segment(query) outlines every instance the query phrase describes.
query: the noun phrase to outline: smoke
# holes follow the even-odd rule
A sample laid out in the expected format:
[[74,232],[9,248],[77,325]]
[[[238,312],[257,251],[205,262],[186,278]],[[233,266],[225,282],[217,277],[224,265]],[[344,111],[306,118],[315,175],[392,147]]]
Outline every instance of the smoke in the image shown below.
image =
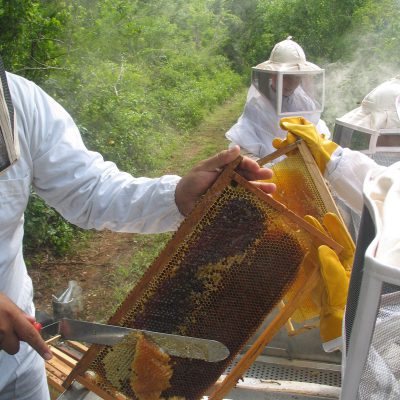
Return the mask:
[[[325,81],[325,107],[323,117],[331,130],[333,130],[335,119],[358,107],[365,96],[377,86],[382,83],[400,74],[400,68],[393,62],[393,50],[385,50],[383,39],[376,34],[361,35],[357,37],[353,32],[350,39],[342,43],[351,43],[352,55],[347,57],[347,59],[324,65],[325,72],[326,76]],[[343,48],[343,54],[349,53],[349,49]]]

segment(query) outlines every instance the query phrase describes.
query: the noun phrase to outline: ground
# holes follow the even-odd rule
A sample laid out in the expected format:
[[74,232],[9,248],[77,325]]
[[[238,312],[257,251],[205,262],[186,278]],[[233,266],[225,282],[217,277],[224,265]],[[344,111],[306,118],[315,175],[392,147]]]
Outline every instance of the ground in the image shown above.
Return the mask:
[[37,309],[52,315],[52,295],[60,295],[68,286],[69,280],[76,280],[82,289],[84,309],[81,316],[83,319],[92,320],[106,319],[112,306],[113,296],[109,293],[114,291],[113,286],[113,270],[118,267],[129,263],[135,248],[133,234],[124,234],[106,231],[96,233],[88,242],[87,247],[83,249],[77,255],[69,255],[62,259],[43,261],[34,265],[29,271],[35,290],[35,304]]
[[[143,250],[143,242],[137,240],[137,235],[116,233],[108,231],[96,232],[80,250],[61,259],[48,259],[44,258],[40,261],[34,261],[29,269],[29,273],[32,278],[35,291],[34,296],[36,309],[52,314],[52,296],[61,294],[68,286],[69,280],[76,280],[82,289],[83,297],[83,313],[79,316],[83,319],[104,322],[111,316],[115,307],[115,293],[120,282],[116,277],[116,271],[129,266],[135,253]],[[240,92],[230,101],[221,106],[208,116],[183,146],[184,148],[173,158],[166,174],[173,170],[180,174],[184,173],[190,159],[192,165],[198,161],[216,153],[216,149],[221,150],[226,148],[228,143],[223,135],[236,120],[241,112],[245,96],[245,92]]]

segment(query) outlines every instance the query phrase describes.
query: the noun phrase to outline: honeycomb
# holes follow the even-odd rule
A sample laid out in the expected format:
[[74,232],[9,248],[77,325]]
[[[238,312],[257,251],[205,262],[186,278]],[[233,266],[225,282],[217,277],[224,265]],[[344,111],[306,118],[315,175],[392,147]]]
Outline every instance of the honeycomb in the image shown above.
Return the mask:
[[[197,206],[195,210],[174,235],[163,251],[117,311],[110,323],[133,328],[190,336],[220,341],[228,347],[230,354],[224,361],[214,362],[171,356],[168,363],[173,370],[168,383],[160,394],[160,399],[200,399],[211,385],[217,380],[256,331],[295,280],[304,256],[313,245],[314,237],[288,212],[282,212],[282,206],[242,179],[230,179],[224,182],[221,178]],[[96,380],[100,389],[112,396],[117,390],[128,398],[141,400],[135,388],[147,383],[137,381],[133,389],[129,379],[134,373],[139,378],[134,361],[138,351],[135,343],[131,343],[119,357],[114,346],[97,347],[84,356],[80,363],[96,374]]]
[[289,157],[271,166],[274,174],[270,181],[276,184],[277,189],[273,196],[273,198],[287,206],[292,211],[299,216],[311,215],[321,222],[323,217],[328,211],[324,201],[314,179],[311,175],[304,160],[299,151],[293,151]]
[[125,385],[129,385],[131,380],[132,374],[132,369],[125,366],[131,364],[134,359],[137,342],[137,336],[134,334],[130,334],[125,336],[118,344],[114,345],[104,358],[103,362],[105,374],[110,382],[115,388],[119,389]]
[[170,379],[172,375],[172,368],[169,364],[170,360],[169,356],[161,351],[158,346],[144,338],[143,334],[139,334],[135,351],[135,356],[131,365],[132,375],[130,382],[131,388],[139,400],[159,400],[161,393],[170,387]]
[[[273,172],[273,177],[267,182],[272,182],[276,184],[277,189],[272,196],[276,200],[284,204],[292,211],[299,216],[311,215],[317,219],[321,224],[325,214],[330,211],[340,215],[332,200],[332,202],[327,203],[326,198],[322,196],[323,190],[331,197],[327,189],[324,185],[318,185],[315,176],[312,175],[303,156],[298,147],[289,153],[288,157],[279,162],[268,166]],[[304,300],[291,318],[295,322],[301,323],[304,321],[319,317],[322,292],[322,283],[319,283],[313,293],[313,298],[309,297]],[[299,284],[296,282],[292,287],[285,297],[285,301],[289,301],[299,289]],[[307,273],[301,269],[298,276],[298,280],[301,281],[301,276]]]
[[[104,368],[108,379],[115,389],[121,391],[125,385],[130,385],[138,400],[158,400],[162,391],[170,387],[170,380],[172,373],[172,368],[170,364],[170,357],[165,353],[156,345],[139,333],[132,333],[124,337],[120,342],[113,346],[103,360]],[[131,363],[130,368],[125,367]]]

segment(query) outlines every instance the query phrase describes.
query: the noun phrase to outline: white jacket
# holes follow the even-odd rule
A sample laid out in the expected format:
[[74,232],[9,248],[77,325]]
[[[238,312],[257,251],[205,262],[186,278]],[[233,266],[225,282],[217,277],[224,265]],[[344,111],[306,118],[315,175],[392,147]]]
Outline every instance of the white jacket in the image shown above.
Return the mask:
[[[157,179],[135,178],[127,173],[119,171],[114,163],[104,161],[101,155],[87,150],[82,140],[78,129],[70,116],[59,104],[33,83],[21,77],[7,73],[8,82],[16,114],[20,148],[20,159],[0,177],[0,290],[24,311],[32,314],[32,282],[28,275],[23,258],[22,249],[24,214],[32,186],[36,193],[57,210],[69,221],[83,228],[107,229],[123,232],[155,233],[176,229],[183,218],[176,206],[174,198],[176,184],[180,178],[176,176],[168,175]],[[5,368],[1,361],[5,353],[0,351],[0,369]],[[0,392],[2,378],[0,372]]]
[[[251,85],[248,92],[246,102],[243,113],[239,118],[236,124],[232,126],[225,136],[234,144],[239,145],[243,150],[248,152],[258,158],[262,158],[276,150],[272,145],[272,140],[277,137],[282,139],[286,138],[287,132],[281,129],[279,124],[282,117],[278,116],[273,106],[267,98],[258,91],[254,85]],[[318,132],[324,134],[328,139],[331,134],[328,127],[320,117],[320,112],[303,115],[316,126]],[[307,109],[311,110],[311,104],[309,98],[302,95],[300,91],[296,91],[291,97],[292,107],[295,109]],[[303,114],[300,111],[299,115]]]
[[[6,74],[16,114],[21,158],[0,177],[0,290],[28,314],[34,314],[32,281],[28,275],[22,253],[22,240],[24,232],[24,213],[32,187],[48,204],[56,209],[69,221],[83,228],[107,229],[123,232],[155,233],[176,229],[183,218],[175,205],[175,187],[180,178],[168,174],[158,179],[136,178],[118,169],[114,163],[104,161],[100,154],[87,150],[73,120],[63,108],[34,83],[13,74]],[[30,398],[48,398],[43,362],[31,347],[22,342],[20,350],[14,357],[0,350],[0,399],[25,398],[23,392],[31,393]],[[15,382],[16,378],[24,375],[30,370],[27,380]]]
[[351,150],[347,148],[338,147],[332,155],[331,159],[327,165],[325,173],[325,177],[328,181],[336,195],[341,199],[355,212],[360,215],[363,207],[363,185],[368,172],[374,177],[385,171],[387,167],[378,164],[368,156],[360,152]]

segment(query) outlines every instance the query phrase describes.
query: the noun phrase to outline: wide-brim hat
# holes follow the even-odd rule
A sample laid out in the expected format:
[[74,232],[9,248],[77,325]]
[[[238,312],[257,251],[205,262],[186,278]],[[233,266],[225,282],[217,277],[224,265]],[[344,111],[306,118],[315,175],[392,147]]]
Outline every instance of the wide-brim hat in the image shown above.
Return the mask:
[[297,43],[289,36],[287,39],[276,44],[271,52],[269,60],[263,62],[252,68],[254,69],[270,71],[283,72],[306,71],[323,71],[320,67],[306,60],[306,56],[301,46]]
[[336,119],[338,123],[356,128],[363,128],[369,131],[376,131],[384,129],[400,129],[400,117],[397,109],[396,102],[400,95],[400,74],[394,78],[387,81],[378,86],[368,94],[365,97],[359,107],[347,113],[341,117]]

